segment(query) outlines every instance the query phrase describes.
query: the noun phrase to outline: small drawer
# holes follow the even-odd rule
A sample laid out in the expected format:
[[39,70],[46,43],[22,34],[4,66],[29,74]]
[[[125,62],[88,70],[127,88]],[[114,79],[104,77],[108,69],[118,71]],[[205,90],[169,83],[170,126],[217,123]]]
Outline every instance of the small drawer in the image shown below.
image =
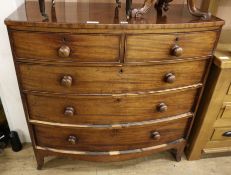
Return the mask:
[[61,123],[72,124],[111,124],[131,122],[135,122],[153,120],[161,118],[173,116],[182,114],[190,112],[193,112],[194,100],[197,94],[197,89],[180,92],[174,92],[163,94],[142,95],[126,96],[117,97],[109,96],[80,96],[65,98],[66,97],[48,96],[42,96],[30,94],[27,95],[27,99],[30,119],[33,120]]
[[224,108],[223,112],[221,116],[221,119],[231,119],[231,105],[226,105]]
[[221,140],[231,140],[231,127],[227,127],[225,128],[215,128],[215,130],[213,134],[211,139],[212,141]]
[[14,47],[15,53],[17,58],[24,59],[30,59],[58,61],[89,62],[120,62],[120,35],[94,34],[80,34],[72,35],[74,34],[56,33],[48,33],[30,32],[26,32],[18,31],[12,33],[12,38],[14,43]]
[[207,65],[207,60],[199,60],[197,61],[158,65],[138,66],[114,67],[97,67],[57,66],[47,66],[31,64],[20,64],[19,68],[21,75],[21,82],[24,90],[37,91],[42,91],[65,94],[114,94],[139,92],[161,90],[197,84],[202,82]]
[[81,127],[71,128],[58,126],[38,125],[34,125],[34,130],[36,141],[36,145],[44,147],[47,147],[59,149],[73,150],[88,151],[107,151],[128,150],[153,146],[163,144],[174,141],[179,139],[184,138],[189,121],[188,117],[166,122],[156,123],[147,124],[143,125],[139,123],[135,126],[129,126],[129,122],[126,127],[119,127],[117,124],[117,127],[111,127],[109,124],[104,127],[100,126],[96,127]]
[[156,61],[174,59],[190,58],[197,57],[212,55],[212,51],[214,47],[214,43],[216,40],[217,32],[213,31],[208,31],[204,32],[185,33],[165,34],[152,34],[132,35],[128,35],[126,41],[126,62],[143,62]]

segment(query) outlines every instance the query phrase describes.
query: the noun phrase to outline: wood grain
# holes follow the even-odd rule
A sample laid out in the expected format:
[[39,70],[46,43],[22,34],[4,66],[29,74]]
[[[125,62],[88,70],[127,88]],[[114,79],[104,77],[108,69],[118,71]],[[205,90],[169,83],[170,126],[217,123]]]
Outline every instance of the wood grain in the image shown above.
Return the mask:
[[[123,96],[119,97],[107,96],[81,96],[71,97],[67,98],[63,97],[42,96],[30,94],[27,95],[27,101],[30,115],[30,119],[43,121],[63,123],[72,124],[109,124],[122,123],[144,121],[156,119],[173,116],[185,113],[194,111],[194,101],[198,93],[197,89],[194,89],[181,92],[172,92],[164,94],[146,95]],[[160,103],[164,103],[168,106],[168,110],[164,112],[158,112],[157,108]],[[74,116],[65,116],[65,108],[72,107],[74,108]]]
[[[45,156],[65,156],[94,161],[116,161],[134,158],[165,150],[172,150],[177,161],[180,161],[189,133],[204,87],[212,60],[211,56],[218,40],[221,28],[225,21],[214,17],[205,21],[192,16],[185,10],[185,6],[171,6],[170,10],[161,15],[153,10],[143,19],[134,19],[124,22],[125,15],[124,4],[115,17],[115,3],[64,2],[57,2],[53,8],[50,1],[46,3],[48,20],[44,21],[39,11],[38,2],[27,2],[12,14],[5,22],[8,28],[15,65],[27,121],[29,127],[38,168],[42,168]],[[178,45],[176,53],[177,57],[170,56],[170,50],[176,44]],[[86,21],[99,21],[99,24],[90,24]],[[76,153],[88,152],[91,154],[81,155]],[[56,10],[59,6],[62,10]],[[159,111],[163,111],[160,115]]]
[[[127,127],[118,129],[109,128],[109,129],[97,127],[95,128],[65,128],[56,126],[36,125],[34,126],[34,130],[36,134],[36,143],[38,146],[45,147],[70,150],[91,151],[110,151],[127,150],[152,146],[158,145],[176,140],[184,137],[186,129],[188,125],[188,118],[184,118],[178,120],[161,123],[142,126]],[[72,144],[67,141],[69,136],[74,136],[78,139],[76,144]],[[161,136],[159,140],[153,139],[151,133],[157,130]]]
[[213,31],[207,31],[205,32],[186,33],[164,34],[154,34],[132,35],[128,35],[126,38],[126,55],[125,59],[129,62],[141,62],[158,60],[173,59],[173,60],[179,58],[171,54],[171,49],[176,45],[182,48],[183,52],[181,56],[178,57],[182,58],[195,57],[211,55],[212,53],[217,34],[217,32]]
[[[22,79],[23,89],[33,91],[43,91],[56,93],[73,94],[111,94],[116,93],[116,94],[128,92],[132,92],[156,90],[174,88],[201,83],[208,63],[206,60],[198,60],[200,61],[188,62],[184,62],[176,64],[171,64],[140,66],[107,67],[77,67],[71,66],[67,67],[61,66],[47,66],[32,64],[34,65],[26,64],[20,64],[19,67]],[[69,87],[62,86],[60,82],[65,75],[72,76],[72,85]],[[165,75],[170,72],[176,76],[176,81],[173,83],[165,83]]]
[[[93,34],[89,35],[73,35],[66,33],[56,33],[26,32],[20,31],[22,32],[12,32],[12,39],[13,39],[16,58],[33,59],[43,60],[58,61],[63,61],[86,62],[120,62],[120,35],[101,34],[95,35]],[[70,56],[63,58],[59,56],[58,51],[61,46],[68,46],[70,49]]]

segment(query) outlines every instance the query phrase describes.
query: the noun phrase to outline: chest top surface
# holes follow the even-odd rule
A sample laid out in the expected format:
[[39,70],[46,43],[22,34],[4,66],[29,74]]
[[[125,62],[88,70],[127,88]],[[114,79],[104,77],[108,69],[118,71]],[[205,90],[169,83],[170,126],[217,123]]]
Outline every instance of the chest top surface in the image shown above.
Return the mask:
[[[91,28],[114,29],[150,29],[179,28],[196,28],[205,27],[220,26],[224,24],[224,21],[216,17],[213,17],[209,20],[202,20],[189,14],[188,10],[186,5],[174,5],[172,4],[167,12],[157,12],[154,8],[143,17],[145,18],[137,19],[134,18],[129,20],[126,19],[125,4],[122,3],[121,7],[119,8],[116,7],[116,3],[97,3],[90,0],[87,2],[57,2],[53,6],[51,2],[46,2],[46,13],[48,16],[48,20],[44,21],[39,9],[39,5],[37,1],[31,1],[27,2],[20,7],[5,20],[5,23],[9,26],[16,26],[39,27],[46,27],[81,28]],[[133,7],[139,7],[141,4],[134,4]]]

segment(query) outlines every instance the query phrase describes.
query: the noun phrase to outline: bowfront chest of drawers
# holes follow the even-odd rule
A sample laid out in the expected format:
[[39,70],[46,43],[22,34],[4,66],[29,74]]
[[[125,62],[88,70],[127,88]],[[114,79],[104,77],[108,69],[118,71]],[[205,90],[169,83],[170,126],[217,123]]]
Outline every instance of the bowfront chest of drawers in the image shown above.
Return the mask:
[[[215,17],[210,20],[206,21],[193,17],[180,5],[172,6],[164,18],[156,15],[154,11],[149,14],[143,19],[131,19],[127,24],[122,22],[126,17],[123,5],[116,17],[113,16],[115,4],[105,3],[71,3],[57,2],[55,7],[53,6],[51,12],[47,12],[49,17],[48,21],[42,21],[37,2],[28,2],[14,13],[5,21],[8,28],[20,90],[37,162],[40,170],[44,161],[44,157],[52,155],[74,157],[84,160],[97,161],[117,161],[135,158],[170,149],[178,162],[187,143],[188,137],[201,96],[212,59],[212,54],[219,36],[223,21]],[[88,7],[86,11],[79,7]],[[95,25],[92,20],[100,22]],[[48,3],[48,7],[52,5]]]

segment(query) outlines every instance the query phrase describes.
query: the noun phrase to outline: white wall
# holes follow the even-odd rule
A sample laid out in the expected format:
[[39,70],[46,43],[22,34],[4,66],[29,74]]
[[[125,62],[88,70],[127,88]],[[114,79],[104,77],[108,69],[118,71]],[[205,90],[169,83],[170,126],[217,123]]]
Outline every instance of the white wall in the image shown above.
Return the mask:
[[1,0],[0,13],[0,95],[6,115],[10,129],[18,131],[20,137],[22,142],[29,142],[30,140],[28,129],[27,127],[23,109],[19,91],[17,82],[17,78],[16,78],[14,65],[10,47],[9,40],[5,24],[4,23],[4,19],[8,16],[22,4],[25,0]]

